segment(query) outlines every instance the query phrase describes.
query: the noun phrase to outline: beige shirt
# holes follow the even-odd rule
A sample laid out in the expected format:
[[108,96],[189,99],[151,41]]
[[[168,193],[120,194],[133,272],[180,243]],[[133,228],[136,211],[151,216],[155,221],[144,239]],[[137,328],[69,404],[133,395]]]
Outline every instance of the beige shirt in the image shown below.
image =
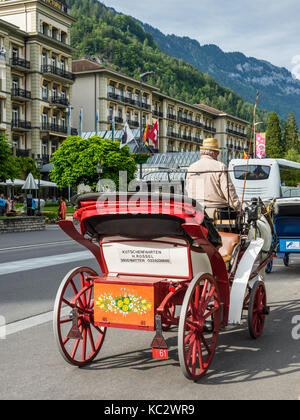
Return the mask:
[[[186,187],[188,196],[196,200],[205,206],[205,208],[223,208],[229,206],[235,210],[240,210],[241,205],[234,186],[231,181],[230,174],[228,174],[226,165],[219,161],[218,161],[207,155],[203,155],[200,160],[191,165],[188,170],[186,181]],[[205,172],[202,174],[193,174],[193,172]]]

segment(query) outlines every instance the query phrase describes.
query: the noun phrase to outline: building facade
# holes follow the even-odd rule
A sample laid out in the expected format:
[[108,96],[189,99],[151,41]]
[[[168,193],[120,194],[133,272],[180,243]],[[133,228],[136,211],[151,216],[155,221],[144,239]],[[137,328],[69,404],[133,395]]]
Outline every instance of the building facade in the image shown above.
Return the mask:
[[72,116],[70,110],[72,99],[72,89],[75,77],[72,72],[72,61],[71,57],[74,50],[70,45],[70,28],[74,20],[70,15],[67,7],[63,2],[51,0],[6,0],[0,2],[0,69],[1,73],[0,96],[0,130],[7,135],[17,156],[41,156],[46,163],[68,134],[77,134],[76,130],[72,129]]
[[80,108],[82,112],[82,132],[100,132],[112,130],[112,120],[114,116],[115,130],[122,130],[126,121],[132,129],[140,129],[140,111],[142,107],[142,131],[146,126],[147,120],[151,128],[158,120],[159,134],[159,142],[158,149],[159,153],[174,152],[192,152],[200,150],[204,138],[211,137],[217,137],[222,151],[222,161],[227,162],[233,158],[241,158],[244,152],[248,153],[249,142],[247,138],[247,132],[248,122],[237,117],[229,115],[221,111],[202,104],[193,105],[164,95],[155,87],[143,82],[142,87],[142,106],[140,106],[140,92],[141,88],[140,81],[105,67],[98,63],[83,59],[73,61],[73,72],[76,78],[73,90],[73,111],[74,123],[79,120]]

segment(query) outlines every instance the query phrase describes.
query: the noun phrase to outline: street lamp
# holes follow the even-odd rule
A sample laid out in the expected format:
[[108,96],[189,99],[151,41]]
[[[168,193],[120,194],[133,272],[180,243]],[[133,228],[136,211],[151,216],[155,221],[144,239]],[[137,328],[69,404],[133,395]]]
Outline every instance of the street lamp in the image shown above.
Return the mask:
[[[143,153],[143,127],[142,108],[142,97],[143,79],[144,79],[149,76],[155,73],[153,71],[149,71],[139,75],[140,83],[140,92],[139,96],[140,106],[140,139],[139,152]],[[142,179],[142,164],[140,164],[140,179]]]
[[256,122],[254,125],[254,143],[253,147],[254,147],[253,157],[255,160],[256,156],[256,126],[260,124],[263,124],[263,122]]
[[37,159],[35,161],[36,168],[38,169],[38,209],[37,216],[41,216],[40,205],[40,184],[41,174],[41,170],[43,167],[43,161],[40,157],[40,155],[38,155]]

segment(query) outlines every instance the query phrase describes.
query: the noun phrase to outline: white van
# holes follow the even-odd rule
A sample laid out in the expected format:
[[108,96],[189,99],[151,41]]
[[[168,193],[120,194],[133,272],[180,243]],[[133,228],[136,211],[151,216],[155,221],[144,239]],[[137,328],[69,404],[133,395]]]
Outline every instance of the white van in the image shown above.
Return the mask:
[[[244,201],[249,201],[255,197],[259,197],[266,202],[275,198],[279,198],[300,196],[300,163],[293,162],[283,159],[249,159],[245,190]],[[242,199],[247,164],[247,160],[243,159],[235,159],[230,162],[229,167],[230,175],[239,198]]]

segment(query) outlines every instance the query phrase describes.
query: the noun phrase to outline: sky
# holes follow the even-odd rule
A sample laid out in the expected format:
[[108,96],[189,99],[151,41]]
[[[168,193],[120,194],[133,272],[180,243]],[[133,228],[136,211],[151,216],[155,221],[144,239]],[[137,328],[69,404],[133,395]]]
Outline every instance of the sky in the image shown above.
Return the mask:
[[165,34],[174,34],[178,36],[187,36],[198,41],[201,45],[208,44],[216,44],[225,52],[239,51],[248,56],[266,60],[277,66],[287,68],[298,78],[300,78],[300,0],[184,0],[152,0],[148,2],[137,0],[99,0],[108,7],[112,7],[117,11],[130,15],[157,28]]

